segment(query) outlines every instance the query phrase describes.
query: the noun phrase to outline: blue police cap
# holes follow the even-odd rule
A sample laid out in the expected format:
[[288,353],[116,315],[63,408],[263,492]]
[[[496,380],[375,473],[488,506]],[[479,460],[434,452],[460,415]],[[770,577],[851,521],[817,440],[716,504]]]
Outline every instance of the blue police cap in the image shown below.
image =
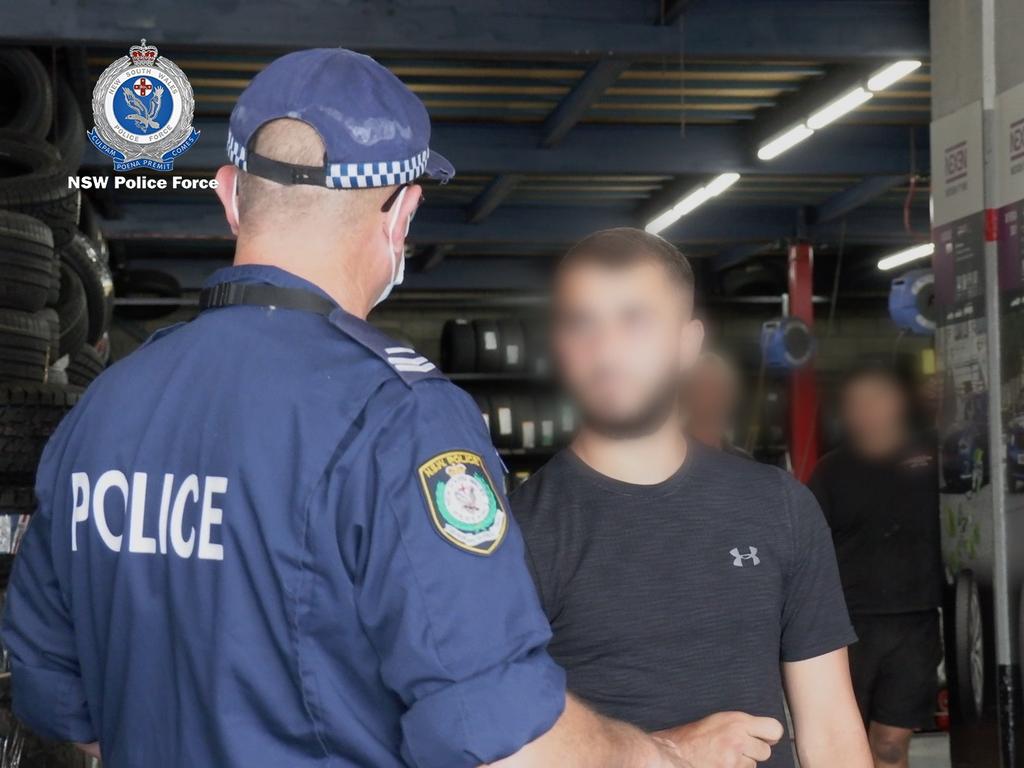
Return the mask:
[[[340,48],[295,51],[274,61],[252,80],[238,99],[230,118],[227,148],[230,161],[244,171],[283,184],[304,184],[343,189],[381,187],[409,183],[422,176],[446,182],[456,172],[449,161],[429,148],[430,122],[425,106],[395,75],[370,57]],[[263,124],[282,117],[304,121],[318,132],[326,147],[323,166],[301,166],[270,159],[252,151],[252,140]]]

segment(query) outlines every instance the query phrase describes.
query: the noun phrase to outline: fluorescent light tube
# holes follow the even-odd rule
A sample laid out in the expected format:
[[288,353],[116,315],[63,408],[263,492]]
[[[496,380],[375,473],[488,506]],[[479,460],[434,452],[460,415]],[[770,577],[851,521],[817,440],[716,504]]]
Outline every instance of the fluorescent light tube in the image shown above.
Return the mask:
[[691,191],[671,208],[658,215],[646,225],[645,230],[650,233],[657,234],[673,224],[681,218],[712,198],[720,194],[733,185],[739,180],[741,174],[730,172],[719,175],[706,185],[697,188]]
[[771,160],[801,142],[813,135],[814,131],[802,123],[792,128],[759,148],[757,155],[760,160]]
[[853,90],[833,101],[810,116],[806,123],[807,127],[813,130],[818,130],[828,125],[861,105],[872,98],[873,94],[860,86]]
[[935,248],[933,243],[924,243],[887,256],[879,260],[877,265],[880,270],[886,271],[891,270],[917,260],[931,256],[934,252]]
[[709,183],[706,188],[709,195],[713,197],[720,194],[737,182],[741,178],[739,173],[730,172],[721,174]]
[[922,66],[922,62],[918,60],[900,60],[884,68],[873,75],[867,82],[867,88],[874,92],[883,90],[905,77]]

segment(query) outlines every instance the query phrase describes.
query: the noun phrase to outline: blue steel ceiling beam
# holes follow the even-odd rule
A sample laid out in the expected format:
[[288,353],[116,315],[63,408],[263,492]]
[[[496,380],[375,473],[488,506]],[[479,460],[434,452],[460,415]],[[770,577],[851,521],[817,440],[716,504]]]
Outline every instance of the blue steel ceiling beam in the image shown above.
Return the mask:
[[[579,206],[502,206],[484,221],[474,225],[466,222],[464,208],[460,206],[434,206],[426,205],[417,217],[410,234],[410,241],[420,247],[435,244],[540,244],[565,245],[596,229],[636,224],[634,214],[629,208],[594,208]],[[123,218],[102,221],[103,232],[112,240],[145,241],[205,240],[230,242],[232,238],[219,207],[212,201],[208,203],[151,203],[127,202],[120,207]],[[700,215],[684,219],[663,234],[683,246],[765,243],[779,238],[779,233],[792,232],[795,225],[792,206],[736,206],[723,204],[709,204]],[[902,212],[896,208],[867,207],[851,213],[847,220],[846,238],[848,243],[901,244],[913,239],[903,231]],[[812,227],[809,231],[811,237],[834,238],[838,231],[837,222]]]
[[551,148],[560,143],[588,112],[596,100],[600,98],[607,88],[614,84],[620,76],[630,65],[630,60],[608,57],[604,57],[591,66],[551,113],[543,123],[539,146],[546,149]]
[[516,188],[525,177],[521,174],[501,174],[492,179],[487,185],[467,207],[466,219],[470,223],[480,223],[499,207]]
[[[604,57],[592,65],[545,119],[541,129],[540,148],[549,149],[559,144],[586,114],[594,103],[619,77],[629,66],[629,60]],[[467,218],[470,223],[477,223],[483,220],[502,204],[525,177],[521,174],[510,174],[496,176],[468,207]]]
[[414,51],[471,55],[593,56],[609,53],[625,57],[687,56],[694,58],[802,58],[825,61],[923,57],[928,53],[928,6],[915,0],[876,2],[725,0],[701,3],[687,11],[685,29],[651,24],[650,5],[572,0],[521,0],[512,4],[498,0],[416,2],[372,0],[254,0],[226,5],[199,0],[154,0],[144,3],[125,3],[120,0],[54,0],[27,13],[25,3],[0,4],[0,40],[55,45],[65,43],[121,45],[142,36],[163,47],[192,46],[275,50],[340,45],[377,53]]
[[[836,125],[767,164],[751,158],[747,137],[741,125],[691,125],[681,137],[678,127],[657,125],[629,126],[583,124],[574,128],[572,141],[552,150],[539,149],[540,126],[442,123],[434,126],[431,145],[451,159],[460,173],[490,174],[517,173],[527,174],[714,175],[727,168],[746,174],[859,176],[902,173],[912,165],[908,130],[883,126],[855,125]],[[176,170],[209,171],[225,163],[226,122],[205,120],[196,122],[202,134],[195,146],[175,161]],[[85,161],[91,172],[110,173],[110,160],[90,145]],[[914,128],[918,157],[927,157],[928,128]]]
[[823,223],[839,219],[857,209],[868,204],[901,184],[909,180],[909,174],[895,174],[868,177],[848,188],[836,193],[817,206],[813,208],[810,217],[811,221],[815,223]]

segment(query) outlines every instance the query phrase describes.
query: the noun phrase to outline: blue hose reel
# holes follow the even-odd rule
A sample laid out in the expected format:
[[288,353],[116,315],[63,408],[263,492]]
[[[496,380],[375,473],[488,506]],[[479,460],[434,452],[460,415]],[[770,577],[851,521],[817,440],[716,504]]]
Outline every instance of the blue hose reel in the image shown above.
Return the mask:
[[795,317],[788,317],[778,320],[767,321],[762,325],[761,340],[761,347],[764,363],[767,368],[791,370],[804,366],[813,358],[816,346],[814,336],[805,322]]
[[892,281],[889,296],[889,314],[894,323],[902,330],[921,335],[932,335],[935,330],[934,291],[934,273],[928,269],[919,269],[910,271]]

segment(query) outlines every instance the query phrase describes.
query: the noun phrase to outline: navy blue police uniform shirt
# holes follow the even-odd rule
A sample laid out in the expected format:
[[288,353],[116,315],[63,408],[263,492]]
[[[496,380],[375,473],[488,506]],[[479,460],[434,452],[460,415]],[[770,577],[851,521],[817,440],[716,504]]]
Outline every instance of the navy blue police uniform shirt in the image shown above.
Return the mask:
[[[107,767],[191,766],[476,766],[507,756],[548,730],[564,708],[565,676],[545,652],[550,632],[524,561],[523,545],[500,486],[502,469],[473,402],[416,354],[339,309],[329,315],[265,307],[238,306],[205,311],[195,320],[160,333],[98,379],[49,442],[37,478],[38,509],[24,539],[8,593],[3,638],[12,656],[15,713],[47,738],[100,743]],[[322,293],[309,283],[274,267],[242,266],[221,271],[214,280],[264,283]]]
[[[662,483],[636,486],[597,473],[569,450],[562,451],[512,495],[513,512],[523,529],[531,568],[554,633],[549,652],[567,672],[569,689],[603,713],[652,731],[692,722],[720,711],[738,711],[785,720],[780,662],[796,662],[825,654],[850,644],[855,638],[846,609],[829,530],[812,494],[792,477],[778,469],[692,442],[682,469]],[[766,766],[792,768],[794,762],[789,743],[777,746]]]

